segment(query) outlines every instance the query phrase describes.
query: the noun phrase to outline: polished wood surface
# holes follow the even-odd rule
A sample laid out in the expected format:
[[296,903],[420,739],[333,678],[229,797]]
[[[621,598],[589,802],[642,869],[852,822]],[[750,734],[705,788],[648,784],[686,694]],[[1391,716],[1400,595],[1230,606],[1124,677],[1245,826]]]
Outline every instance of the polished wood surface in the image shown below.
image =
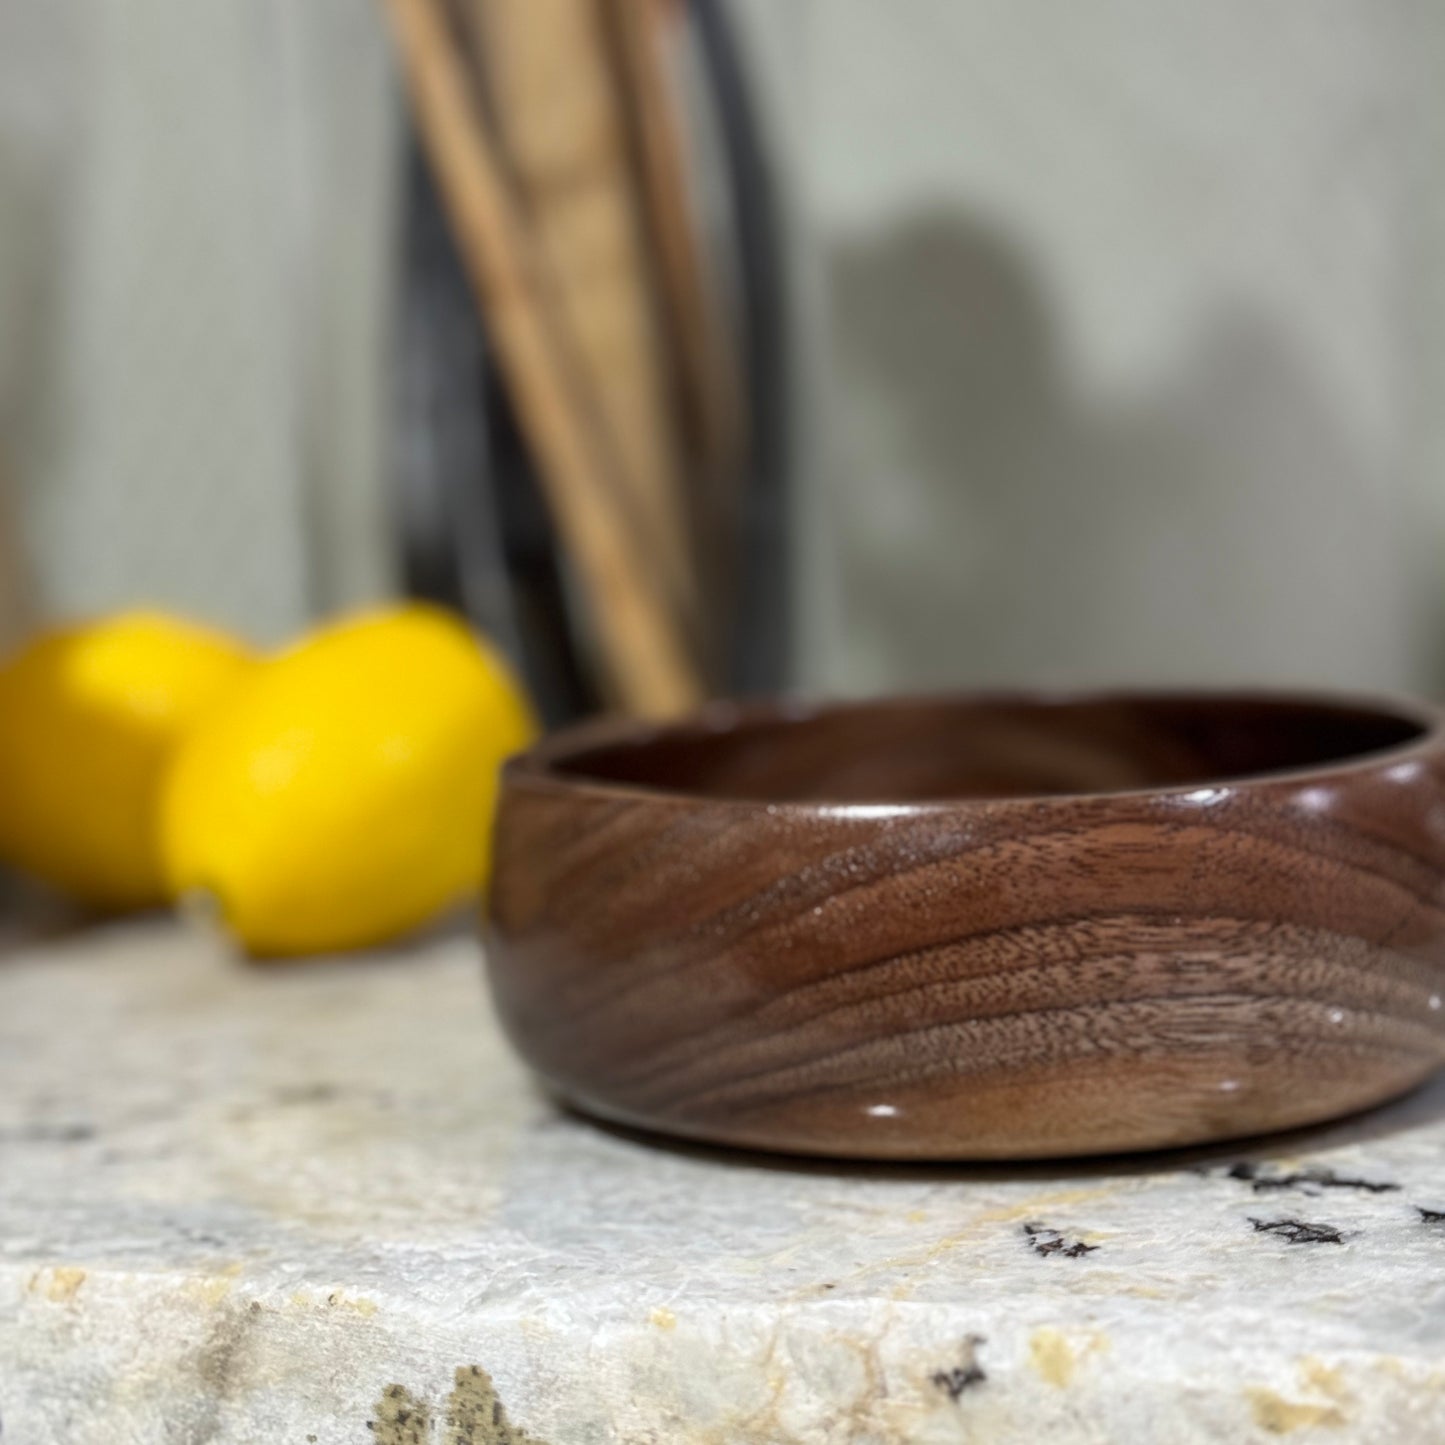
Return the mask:
[[1155,696],[1082,699],[943,699],[805,708],[714,706],[684,725],[573,731],[507,767],[488,915],[490,980],[506,1029],[527,1060],[566,1099],[607,1118],[716,1143],[841,1156],[910,1159],[1036,1157],[1190,1144],[1306,1124],[1378,1102],[1421,1082],[1445,1060],[1445,744],[1437,711],[1418,703],[1257,695]]

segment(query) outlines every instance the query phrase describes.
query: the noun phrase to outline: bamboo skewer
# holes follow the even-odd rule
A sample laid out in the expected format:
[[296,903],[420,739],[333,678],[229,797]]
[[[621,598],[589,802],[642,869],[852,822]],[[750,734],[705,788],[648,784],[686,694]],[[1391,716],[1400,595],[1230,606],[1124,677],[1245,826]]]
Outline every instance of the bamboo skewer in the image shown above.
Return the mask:
[[685,647],[678,621],[609,491],[609,483],[574,382],[569,377],[564,349],[547,315],[539,281],[529,260],[527,233],[491,144],[470,101],[464,70],[435,0],[387,0],[418,122],[456,233],[460,252],[487,315],[490,332],[508,378],[519,420],[534,450],[544,491],[595,616],[599,642],[623,705],[641,715],[664,716],[693,707],[704,696],[701,678]]
[[735,357],[717,317],[706,280],[680,124],[680,105],[667,69],[667,28],[677,24],[678,16],[653,0],[597,0],[607,23],[613,60],[629,110],[629,136],[644,206],[675,375],[675,389],[689,449],[691,492],[690,518],[704,613],[710,621],[708,666],[715,675],[727,674],[728,635],[736,620],[741,526],[744,417]]
[[474,67],[483,81],[490,114],[538,252],[537,267],[569,364],[584,398],[609,477],[670,598],[691,635],[698,627],[697,578],[681,487],[682,467],[669,391],[668,358],[659,333],[647,237],[638,201],[618,88],[609,60],[597,0],[462,0]]
[[727,472],[736,464],[741,445],[742,419],[738,381],[704,279],[678,121],[678,104],[666,72],[663,28],[673,17],[653,0],[601,0],[610,27],[624,88],[634,110],[633,134],[644,197],[681,375],[682,400],[696,438],[700,461],[708,473]]

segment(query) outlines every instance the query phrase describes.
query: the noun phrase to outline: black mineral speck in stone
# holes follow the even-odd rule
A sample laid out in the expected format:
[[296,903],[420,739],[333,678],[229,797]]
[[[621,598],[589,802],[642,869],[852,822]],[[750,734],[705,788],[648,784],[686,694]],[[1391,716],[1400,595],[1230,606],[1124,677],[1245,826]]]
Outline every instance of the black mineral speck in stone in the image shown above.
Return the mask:
[[965,1340],[963,1356],[959,1364],[948,1369],[935,1372],[931,1377],[932,1384],[948,1395],[950,1400],[957,1402],[967,1390],[986,1381],[987,1376],[977,1359],[977,1350],[985,1341],[985,1336],[971,1335]]
[[1319,1244],[1324,1243],[1342,1245],[1345,1239],[1340,1230],[1331,1225],[1286,1218],[1266,1221],[1251,1216],[1249,1220],[1255,1232],[1279,1235],[1290,1245]]
[[1271,1171],[1258,1164],[1246,1161],[1234,1164],[1226,1173],[1227,1178],[1251,1184],[1254,1193],[1262,1193],[1275,1190],[1297,1189],[1310,1194],[1318,1194],[1327,1189],[1344,1189],[1375,1193],[1395,1192],[1402,1188],[1398,1183],[1337,1174],[1334,1170],[1324,1167],[1313,1167],[1287,1173]]
[[1076,1239],[1069,1240],[1059,1231],[1036,1221],[1026,1223],[1022,1226],[1023,1232],[1031,1248],[1041,1256],[1059,1255],[1069,1258],[1078,1258],[1099,1248]]

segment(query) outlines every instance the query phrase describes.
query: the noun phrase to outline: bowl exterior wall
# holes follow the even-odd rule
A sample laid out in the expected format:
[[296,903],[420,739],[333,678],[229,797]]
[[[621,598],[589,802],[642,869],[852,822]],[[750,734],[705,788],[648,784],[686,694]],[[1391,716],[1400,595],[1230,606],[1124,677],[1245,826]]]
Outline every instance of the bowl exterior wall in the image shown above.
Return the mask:
[[1303,775],[1143,794],[889,807],[752,804],[573,786],[567,779],[510,769],[504,785],[486,927],[491,986],[508,1034],[527,1061],[570,1102],[614,1120],[708,1142],[833,1156],[906,1159],[1042,1157],[1192,1144],[1308,1124],[1381,1101],[1422,1081],[1445,1060],[1445,762],[1435,741],[1397,757]]

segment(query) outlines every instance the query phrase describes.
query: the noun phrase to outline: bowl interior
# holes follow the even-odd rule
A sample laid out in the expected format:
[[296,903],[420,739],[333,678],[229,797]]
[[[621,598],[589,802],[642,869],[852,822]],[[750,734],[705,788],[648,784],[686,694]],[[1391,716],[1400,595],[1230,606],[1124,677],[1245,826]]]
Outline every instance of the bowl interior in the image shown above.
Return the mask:
[[830,706],[804,714],[762,708],[722,720],[718,712],[658,731],[563,752],[549,760],[552,771],[579,779],[727,799],[853,803],[1098,793],[1193,785],[1333,765],[1408,743],[1426,734],[1426,724],[1406,710],[1328,701],[1226,696],[1149,696],[1057,701],[1013,698],[875,702]]

